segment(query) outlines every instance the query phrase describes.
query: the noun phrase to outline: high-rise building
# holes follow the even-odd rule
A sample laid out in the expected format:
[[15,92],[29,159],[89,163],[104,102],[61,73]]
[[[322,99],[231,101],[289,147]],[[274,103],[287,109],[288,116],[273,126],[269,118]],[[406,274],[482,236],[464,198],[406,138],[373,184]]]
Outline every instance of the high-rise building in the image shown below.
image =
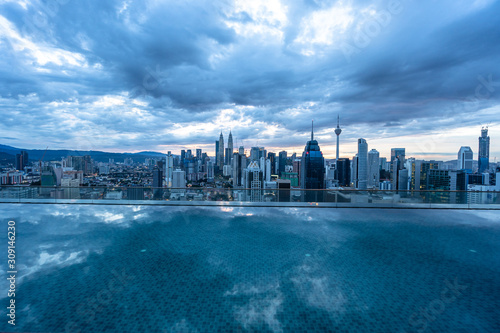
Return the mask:
[[489,158],[490,142],[490,138],[488,135],[488,128],[484,126],[481,130],[481,136],[477,139],[479,140],[478,163],[478,173],[483,173],[484,171],[489,169]]
[[358,170],[357,175],[356,188],[363,190],[363,189],[367,189],[368,165],[368,145],[365,139],[361,138],[358,141],[358,157],[357,166]]
[[244,148],[245,147],[241,146],[239,147],[239,151],[238,151],[240,155],[245,155]]
[[231,159],[233,156],[234,150],[233,143],[233,139],[231,131],[230,132],[228,139],[228,145],[229,155],[228,162],[227,164],[231,165]]
[[391,151],[391,176],[393,183],[393,189],[397,189],[399,188],[398,183],[399,185],[399,171],[403,169],[404,168],[405,158],[405,148],[392,148]]
[[338,181],[339,186],[349,186],[350,184],[350,160],[347,158],[339,158],[336,162],[336,168],[335,170],[336,174],[336,178]]
[[166,157],[165,170],[165,178],[166,186],[168,187],[172,187],[173,177],[174,157],[169,150]]
[[219,154],[217,164],[221,170],[223,169],[224,161],[224,140],[222,132],[221,132],[219,140]]
[[358,171],[358,154],[354,155],[356,156],[353,156],[351,165],[350,182],[353,185],[351,186],[357,187]]
[[186,152],[185,150],[181,150],[181,156],[180,154],[181,161],[181,165],[184,165],[184,161],[186,158]]
[[281,175],[284,171],[285,173],[285,167],[287,159],[287,152],[285,151],[281,151],[278,156],[278,174],[281,178]]
[[229,148],[225,148],[224,163],[224,165],[230,165],[232,156],[232,153],[230,149]]
[[202,159],[202,149],[196,149],[196,159]]
[[[325,167],[324,158],[318,143],[314,138],[313,126],[312,128],[311,133],[311,140],[307,142],[304,151],[302,155],[300,180],[302,189],[325,189]],[[323,198],[323,191],[304,191],[304,201],[317,201],[321,202]],[[280,169],[281,171],[281,164]]]
[[258,161],[251,161],[245,171],[245,187],[250,190],[248,195],[249,201],[256,202],[261,201],[262,197],[263,179],[263,175],[257,162]]
[[457,169],[460,170],[468,170],[472,173],[473,157],[473,152],[471,148],[467,146],[462,146],[459,151],[458,154]]
[[16,154],[15,164],[16,170],[18,170],[22,171],[28,164],[28,153],[25,151],[23,150],[19,153],[21,154]]
[[173,172],[173,183],[172,187],[175,188],[182,188],[186,187],[186,172],[182,170],[178,169],[174,171]]
[[219,145],[219,140],[216,140],[215,143],[215,165],[218,165],[219,159],[219,150],[220,152]]
[[371,188],[379,188],[380,172],[380,166],[379,168],[380,161],[379,152],[375,149],[373,149],[369,151],[368,156],[368,187]]
[[266,157],[270,160],[271,166],[271,174],[274,175],[276,174],[276,154],[272,152],[268,152],[268,156]]
[[337,138],[336,143],[336,160],[340,159],[339,158],[339,137],[342,131],[340,127],[339,126],[339,116],[338,114],[337,128],[335,129],[335,133]]
[[153,198],[158,199],[162,197],[163,193],[162,189],[163,185],[163,168],[155,167],[153,169],[153,177],[152,181],[153,193]]

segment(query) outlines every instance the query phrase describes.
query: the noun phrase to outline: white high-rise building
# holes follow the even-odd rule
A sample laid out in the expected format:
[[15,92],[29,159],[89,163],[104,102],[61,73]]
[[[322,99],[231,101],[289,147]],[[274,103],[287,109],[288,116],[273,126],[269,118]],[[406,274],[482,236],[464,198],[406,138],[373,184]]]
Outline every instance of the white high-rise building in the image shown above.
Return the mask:
[[172,187],[175,188],[182,188],[186,187],[186,175],[185,171],[178,169],[174,171],[173,172],[173,182]]
[[472,149],[468,146],[462,146],[458,152],[458,156],[457,169],[460,170],[464,169],[473,171],[472,170],[473,160],[473,153]]
[[270,182],[271,180],[271,163],[270,159],[266,159],[265,166],[265,181]]
[[380,166],[379,168],[380,160],[379,153],[376,149],[372,149],[368,154],[368,187],[371,188],[379,188],[380,170]]
[[368,145],[365,139],[361,138],[358,141],[358,159],[357,166],[358,170],[357,177],[357,183],[356,188],[361,189],[367,189],[368,166]]

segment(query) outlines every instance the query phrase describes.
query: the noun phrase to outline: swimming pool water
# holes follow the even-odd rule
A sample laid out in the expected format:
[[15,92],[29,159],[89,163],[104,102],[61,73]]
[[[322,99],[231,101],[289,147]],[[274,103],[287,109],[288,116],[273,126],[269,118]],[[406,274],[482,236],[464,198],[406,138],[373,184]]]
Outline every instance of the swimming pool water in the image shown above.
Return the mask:
[[[3,205],[2,221],[16,220],[19,276],[16,297],[17,310],[16,327],[8,325],[4,310],[1,318],[0,331],[20,332],[410,332],[500,332],[500,214],[486,211],[421,210],[268,208],[97,206],[87,205]],[[1,276],[7,276],[6,260],[1,260]],[[2,290],[8,289],[7,282],[2,278]],[[8,298],[1,298],[3,310]]]

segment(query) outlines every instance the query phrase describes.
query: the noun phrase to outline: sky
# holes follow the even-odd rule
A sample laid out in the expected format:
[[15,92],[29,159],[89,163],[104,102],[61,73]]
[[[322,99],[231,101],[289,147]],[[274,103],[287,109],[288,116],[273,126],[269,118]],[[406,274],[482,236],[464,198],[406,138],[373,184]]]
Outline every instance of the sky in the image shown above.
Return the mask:
[[327,158],[335,158],[337,115],[342,129],[340,157],[352,157],[357,151],[357,138],[365,138],[370,149],[376,149],[384,156],[390,156],[390,147],[405,147],[407,156],[429,159],[455,160],[460,146],[471,146],[476,160],[481,126],[488,126],[491,139],[490,162],[500,155],[500,2],[492,0],[378,0],[366,1],[274,0],[170,1],[148,0],[52,0],[40,1],[0,0],[0,144],[30,149],[69,149],[120,152],[154,151],[179,153],[181,149],[201,148],[214,156],[215,144],[222,130],[226,141],[231,130],[236,147],[264,146],[270,151],[303,152],[314,119],[315,138]]

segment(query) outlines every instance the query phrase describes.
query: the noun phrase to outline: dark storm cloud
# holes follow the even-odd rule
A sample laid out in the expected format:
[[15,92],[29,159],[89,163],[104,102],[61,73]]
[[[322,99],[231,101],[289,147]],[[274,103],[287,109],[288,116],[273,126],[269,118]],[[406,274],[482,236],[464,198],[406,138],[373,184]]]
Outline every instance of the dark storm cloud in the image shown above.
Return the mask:
[[[107,146],[181,144],[187,139],[161,133],[167,129],[198,123],[210,125],[206,131],[193,132],[189,140],[201,144],[213,143],[217,131],[233,126],[240,138],[252,141],[262,138],[275,145],[302,144],[310,129],[310,120],[315,119],[318,133],[330,131],[340,113],[344,126],[372,128],[370,135],[422,134],[435,128],[432,119],[443,120],[439,125],[451,128],[468,122],[477,110],[498,106],[500,69],[496,63],[500,53],[499,3],[490,1],[422,1],[400,1],[400,10],[379,26],[380,32],[370,36],[366,47],[355,43],[360,33],[383,12],[389,12],[391,1],[345,1],[350,24],[346,31],[335,30],[329,42],[301,35],[312,30],[310,15],[340,6],[339,1],[286,1],[286,23],[281,22],[266,11],[236,10],[236,4],[229,2],[191,1],[109,1],[36,1],[25,4],[12,2],[0,4],[1,14],[25,42],[3,29],[0,64],[0,114],[9,115],[3,125],[13,130],[20,124],[32,130],[36,137],[56,132],[58,139],[75,137],[71,132],[81,128],[101,134],[100,144]],[[293,138],[272,136],[265,128],[274,125],[298,136]],[[332,11],[324,25],[343,22],[342,11]],[[228,118],[220,118],[221,110],[232,109],[237,110]],[[357,51],[346,56],[341,46],[349,44]],[[358,132],[344,135],[361,136]],[[230,120],[242,123],[235,126]]]

